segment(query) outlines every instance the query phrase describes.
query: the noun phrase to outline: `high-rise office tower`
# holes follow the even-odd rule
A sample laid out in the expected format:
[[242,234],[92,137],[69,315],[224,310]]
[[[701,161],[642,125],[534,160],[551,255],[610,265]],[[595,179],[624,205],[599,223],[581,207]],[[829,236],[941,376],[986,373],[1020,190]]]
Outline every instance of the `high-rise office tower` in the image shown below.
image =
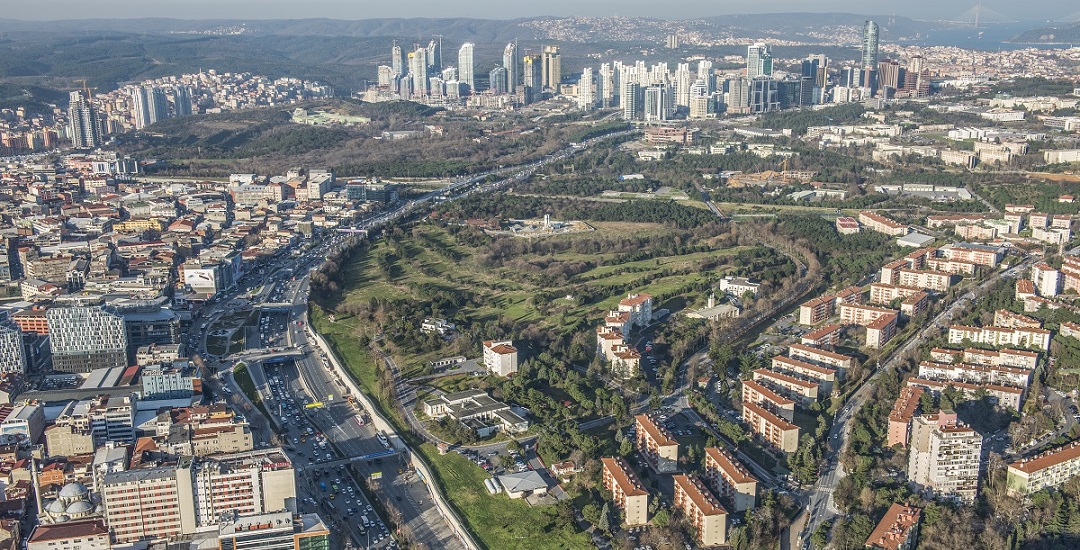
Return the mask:
[[656,122],[665,121],[671,119],[671,108],[673,104],[671,87],[668,84],[653,84],[647,87],[644,92],[644,118],[646,122]]
[[750,112],[755,114],[780,110],[779,88],[777,81],[770,77],[764,76],[759,76],[749,81],[749,104]]
[[437,74],[443,67],[441,54],[442,52],[442,40],[440,36],[438,41],[432,39],[429,43],[426,49],[427,54],[426,59],[429,74]]
[[611,65],[607,63],[603,63],[600,68],[597,83],[597,95],[601,108],[612,107],[615,103],[616,92],[615,87],[615,78],[616,74]]
[[424,48],[419,48],[408,54],[408,58],[409,72],[412,76],[412,96],[419,97],[427,96],[429,91],[429,73],[428,50]]
[[694,119],[700,119],[708,117],[715,112],[714,102],[708,87],[704,79],[699,77],[690,88],[689,111],[689,118]]
[[524,56],[523,63],[523,72],[524,102],[527,104],[539,101],[542,97],[543,79],[541,55],[530,54]]
[[878,85],[877,94],[883,97],[889,97],[889,95],[896,92],[901,86],[901,69],[898,61],[890,59],[884,59],[878,63],[877,74],[878,74],[877,81]]
[[697,78],[703,80],[708,87],[709,94],[715,91],[713,69],[713,65],[711,61],[707,60],[701,60],[698,64],[698,69]]
[[70,128],[70,135],[73,145],[79,148],[96,147],[101,145],[103,141],[101,136],[100,125],[96,110],[93,106],[88,92],[74,91],[69,93],[69,108],[68,112]]
[[503,66],[506,71],[506,84],[505,88],[508,93],[515,94],[521,74],[520,65],[517,53],[517,44],[512,42],[505,45],[503,56]]
[[474,61],[474,49],[475,47],[473,43],[466,42],[460,48],[458,54],[458,63],[459,81],[467,87],[469,93],[475,92]]
[[507,72],[506,68],[499,66],[495,66],[489,73],[489,90],[494,94],[498,95],[507,93]]
[[549,45],[543,47],[542,53],[543,87],[550,89],[557,93],[561,82],[561,58],[558,45]]
[[592,110],[595,106],[595,92],[593,80],[593,72],[592,68],[587,67],[583,71],[578,83],[577,94],[577,100],[578,108],[582,110]]
[[912,57],[909,61],[907,72],[904,79],[904,87],[912,97],[925,97],[929,95],[930,91],[930,72],[925,58],[921,56],[917,55]]
[[392,48],[391,55],[391,67],[394,74],[402,75],[409,72],[409,67],[407,63],[407,58],[405,50],[395,42]]
[[57,306],[47,310],[46,314],[52,353],[53,370],[62,372],[83,373],[102,368],[127,367],[127,336],[123,317],[100,306],[81,306],[63,307]]
[[813,76],[815,80],[815,86],[819,88],[825,88],[827,75],[829,64],[829,58],[823,54],[812,54],[808,56],[807,60],[813,63],[816,62],[816,72]]
[[878,60],[879,48],[879,28],[876,22],[867,19],[864,23],[861,56],[862,81],[861,86],[872,90],[876,88],[876,72]]
[[772,58],[767,45],[763,43],[756,43],[749,46],[747,50],[747,77],[752,78],[759,76],[771,76],[773,71],[772,62]]
[[173,93],[173,110],[174,116],[188,116],[192,114],[192,100],[191,87],[181,85],[175,87]]

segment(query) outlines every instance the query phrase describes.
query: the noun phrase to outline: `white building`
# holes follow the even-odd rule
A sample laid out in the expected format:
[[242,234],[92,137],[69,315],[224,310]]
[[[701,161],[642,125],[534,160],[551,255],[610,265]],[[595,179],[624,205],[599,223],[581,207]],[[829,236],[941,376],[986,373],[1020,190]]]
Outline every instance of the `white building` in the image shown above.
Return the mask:
[[513,345],[511,340],[505,341],[486,341],[483,343],[484,353],[484,363],[489,372],[498,376],[505,377],[518,372],[518,350]]
[[968,503],[973,502],[977,495],[983,437],[973,429],[958,423],[955,413],[943,411],[937,414],[916,417],[912,423],[908,475],[911,481],[931,491],[934,496],[952,498]]

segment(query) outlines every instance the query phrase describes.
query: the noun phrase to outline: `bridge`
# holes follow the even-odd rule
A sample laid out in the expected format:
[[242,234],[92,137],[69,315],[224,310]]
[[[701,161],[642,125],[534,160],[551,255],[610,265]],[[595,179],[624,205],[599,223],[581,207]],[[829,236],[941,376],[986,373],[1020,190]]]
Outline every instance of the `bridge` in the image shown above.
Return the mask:
[[350,464],[356,462],[378,459],[400,454],[402,452],[394,449],[390,449],[384,451],[358,456],[332,460],[318,463],[309,467],[314,469],[321,468],[332,468],[344,464]]
[[269,311],[288,311],[297,305],[296,304],[279,302],[269,302],[265,303],[262,303],[255,306],[256,309],[264,310]]

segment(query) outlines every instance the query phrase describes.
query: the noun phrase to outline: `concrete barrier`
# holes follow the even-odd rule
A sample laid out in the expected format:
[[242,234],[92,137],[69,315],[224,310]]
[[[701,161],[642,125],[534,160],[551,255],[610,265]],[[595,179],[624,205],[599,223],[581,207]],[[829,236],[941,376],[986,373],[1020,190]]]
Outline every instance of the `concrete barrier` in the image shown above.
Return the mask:
[[370,415],[376,428],[385,433],[394,447],[407,453],[411,465],[415,468],[427,487],[440,514],[447,522],[460,542],[470,550],[480,550],[480,546],[465,527],[463,522],[445,499],[429,466],[420,455],[412,450],[396,432],[391,423],[384,418],[369,396],[360,389],[343,365],[331,346],[327,343],[323,336],[313,329],[309,312],[305,329],[327,356],[335,374],[340,378],[352,396],[361,402]]

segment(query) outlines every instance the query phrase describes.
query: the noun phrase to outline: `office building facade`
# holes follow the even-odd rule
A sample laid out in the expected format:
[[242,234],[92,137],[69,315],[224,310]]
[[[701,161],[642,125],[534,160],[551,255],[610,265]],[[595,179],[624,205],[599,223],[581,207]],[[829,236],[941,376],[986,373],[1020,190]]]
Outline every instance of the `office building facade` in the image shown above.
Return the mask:
[[53,370],[64,372],[85,373],[95,369],[121,367],[127,366],[127,334],[123,317],[100,306],[74,306],[72,307],[54,307],[47,310],[46,315],[48,321],[52,352]]

